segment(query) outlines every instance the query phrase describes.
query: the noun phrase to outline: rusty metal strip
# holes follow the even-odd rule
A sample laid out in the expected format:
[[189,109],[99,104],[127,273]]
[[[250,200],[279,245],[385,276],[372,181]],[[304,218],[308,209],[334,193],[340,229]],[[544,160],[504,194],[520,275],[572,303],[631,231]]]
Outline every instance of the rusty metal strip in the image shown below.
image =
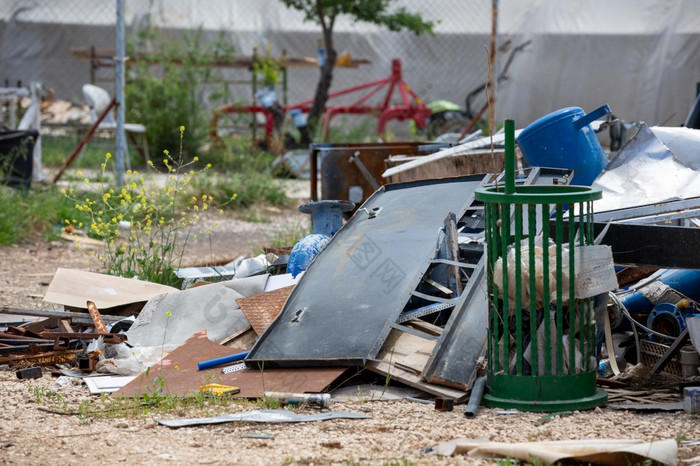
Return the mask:
[[127,340],[126,334],[120,334],[108,333],[104,334],[96,333],[78,333],[52,332],[43,331],[38,335],[43,339],[47,340],[66,339],[90,340],[104,337],[104,342],[117,344]]
[[98,334],[105,334],[109,333],[101,316],[99,311],[96,306],[94,302],[90,301],[87,301],[87,307],[90,315],[95,325],[95,328]]
[[0,358],[0,364],[9,364],[15,367],[28,367],[37,365],[42,366],[66,363],[70,363],[74,361],[79,350],[68,350],[68,351],[41,353],[36,355],[23,355],[11,356]]

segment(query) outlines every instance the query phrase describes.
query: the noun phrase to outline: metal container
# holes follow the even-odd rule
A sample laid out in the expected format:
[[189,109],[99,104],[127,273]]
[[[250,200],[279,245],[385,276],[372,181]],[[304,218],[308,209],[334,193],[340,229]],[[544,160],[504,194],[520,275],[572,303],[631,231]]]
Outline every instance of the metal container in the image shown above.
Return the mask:
[[[481,401],[485,406],[511,408],[529,411],[557,411],[593,408],[607,403],[607,393],[596,386],[594,298],[577,299],[575,295],[575,247],[594,243],[592,202],[602,197],[601,190],[578,186],[514,186],[514,163],[513,138],[513,121],[506,121],[506,187],[480,188],[475,191],[475,199],[484,202],[486,224],[485,233],[487,245],[487,284],[489,307],[489,322],[487,358],[487,392]],[[536,238],[539,224],[543,227],[541,236]],[[549,222],[551,210],[554,226],[550,228]],[[548,247],[537,248],[537,240]],[[563,216],[568,208],[568,218]]]
[[518,144],[527,163],[532,166],[574,169],[574,178],[571,184],[590,186],[599,173],[604,169],[608,162],[607,158],[590,123],[610,113],[610,108],[605,105],[588,114],[578,107],[570,107],[561,109],[544,116],[527,126],[518,137]]

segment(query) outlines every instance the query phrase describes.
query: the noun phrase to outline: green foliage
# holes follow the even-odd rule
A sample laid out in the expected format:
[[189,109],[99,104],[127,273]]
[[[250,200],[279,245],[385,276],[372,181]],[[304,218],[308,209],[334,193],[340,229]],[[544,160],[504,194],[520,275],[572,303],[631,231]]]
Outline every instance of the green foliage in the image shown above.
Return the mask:
[[319,18],[326,17],[331,24],[338,15],[349,15],[352,20],[377,24],[385,27],[392,31],[400,31],[405,29],[416,34],[433,33],[433,22],[423,20],[420,15],[409,12],[403,7],[391,11],[391,7],[395,0],[281,0],[286,6],[303,12],[307,21],[319,22]]
[[275,86],[278,81],[279,73],[281,69],[281,64],[271,56],[272,46],[266,46],[264,55],[257,55],[253,67],[255,74],[264,86]]
[[339,124],[331,125],[328,136],[328,142],[337,143],[362,143],[377,142],[376,119],[372,117],[352,118],[342,117]]
[[[83,134],[77,132],[61,136],[46,135],[42,135],[42,162],[45,166],[56,167],[62,166],[79,142]],[[85,147],[83,151],[72,163],[71,168],[75,169],[99,167],[100,163],[104,160],[105,153],[113,151],[115,147],[115,140],[113,136],[107,137],[102,137],[97,133]],[[130,162],[135,166],[144,161],[134,146],[129,145]],[[69,174],[68,171],[61,180],[66,180]]]
[[[216,62],[231,62],[232,47],[221,33],[215,42],[206,42],[201,29],[194,32],[185,32],[181,40],[174,40],[158,30],[147,28],[131,36],[128,45],[128,55],[142,59],[129,68],[125,90],[127,106],[127,121],[145,124],[149,147],[171,147],[177,142],[179,126],[184,124],[188,129],[189,136],[183,147],[185,155],[191,158],[202,145],[207,136],[209,116],[197,95],[204,84],[216,81],[220,84],[209,90],[209,98],[216,101],[226,95],[224,84],[219,82],[217,69],[210,65]],[[149,49],[156,51],[145,57],[140,52]]]
[[[170,285],[177,285],[178,281],[173,269],[179,268],[189,240],[197,237],[198,232],[194,229],[200,219],[199,214],[209,209],[214,200],[211,195],[189,196],[187,187],[197,172],[192,168],[199,158],[195,156],[191,162],[183,162],[181,141],[180,156],[178,160],[173,159],[166,149],[162,163],[165,168],[166,184],[159,186],[154,180],[150,183],[136,171],[128,170],[124,187],[115,189],[103,182],[97,183],[97,193],[94,189],[78,195],[72,188],[61,192],[74,203],[75,212],[90,219],[85,223],[91,235],[105,241],[105,249],[101,252],[90,251],[91,256],[96,254],[108,274],[129,278],[137,276],[143,280]],[[65,223],[82,226],[75,218],[69,216]],[[102,166],[102,176],[112,156],[108,154]],[[180,126],[180,137],[182,142],[185,127]],[[208,164],[199,172],[210,169],[212,165]],[[91,180],[86,177],[83,182],[89,186]],[[157,170],[152,161],[149,168]],[[79,241],[75,247],[82,247]]]
[[257,204],[278,205],[286,205],[290,202],[279,181],[269,174],[261,173],[244,173],[222,174],[213,173],[208,176],[199,176],[194,178],[189,192],[195,194],[201,192],[207,192],[216,199],[229,199],[235,194],[235,201],[228,204],[223,208],[247,208]]
[[[163,395],[165,380],[161,375],[157,375],[150,386],[146,387],[146,391],[141,394],[141,398],[142,402],[145,406],[153,406],[157,405],[166,400],[166,396]],[[147,378],[151,368],[149,367],[145,374]]]
[[[0,204],[0,245],[11,245],[16,244],[24,238],[38,234],[43,234],[48,240],[57,237],[57,227],[62,224],[72,206],[71,202],[63,197],[54,185],[46,186],[35,185],[31,190],[19,190],[0,185],[0,196],[3,200]],[[76,216],[76,224],[86,220],[86,216]]]
[[311,233],[311,228],[303,226],[301,223],[290,223],[275,232],[273,237],[270,241],[268,246],[275,248],[292,247],[302,238]]

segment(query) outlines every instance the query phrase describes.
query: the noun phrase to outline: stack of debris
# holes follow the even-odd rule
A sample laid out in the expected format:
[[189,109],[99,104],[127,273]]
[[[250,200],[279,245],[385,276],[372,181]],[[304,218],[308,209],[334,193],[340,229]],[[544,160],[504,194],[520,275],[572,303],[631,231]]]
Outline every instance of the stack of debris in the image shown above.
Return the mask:
[[[116,391],[117,396],[140,396],[140,386],[151,385],[156,377],[167,378],[166,392],[187,396],[213,377],[223,387],[236,387],[235,397],[257,398],[272,392],[291,394],[321,393],[365,370],[437,398],[442,410],[465,400],[483,371],[488,322],[483,205],[474,198],[475,189],[503,184],[504,174],[469,175],[450,178],[421,180],[383,186],[375,191],[317,254],[304,273],[269,275],[274,258],[265,256],[207,269],[183,269],[178,272],[188,286],[184,291],[140,281],[59,268],[44,299],[64,307],[64,311],[37,311],[1,308],[4,313],[39,316],[45,319],[22,327],[11,326],[0,335],[0,363],[14,369],[70,363],[87,378],[93,371],[126,377],[95,385],[95,391]],[[599,346],[605,341],[601,376],[620,373],[626,363],[648,363],[652,373],[680,365],[679,376],[698,376],[697,346],[687,345],[689,337],[697,345],[700,338],[696,315],[700,276],[694,271],[683,271],[681,279],[671,271],[650,275],[638,266],[698,268],[688,243],[696,235],[698,200],[690,182],[669,194],[672,179],[665,182],[663,192],[649,181],[645,195],[617,194],[619,180],[629,179],[633,168],[639,185],[641,168],[659,160],[658,151],[650,149],[649,129],[644,127],[595,181],[606,193],[594,217],[603,242],[611,246],[616,265],[635,266],[621,271],[617,279],[630,290],[611,293],[609,310],[596,316]],[[529,167],[516,171],[516,184],[524,186],[567,185],[574,177],[573,169]],[[424,156],[423,164],[459,153],[459,146]],[[219,283],[192,283],[199,278],[225,278]],[[693,173],[696,167],[684,165],[675,171]],[[668,163],[682,163],[668,149]],[[655,203],[630,206],[633,198]],[[417,159],[406,159],[408,168],[417,166]],[[547,224],[547,218],[538,218],[538,229]],[[675,194],[681,200],[659,203]],[[20,370],[19,377],[31,377],[32,372]],[[400,165],[387,174],[400,173]]]

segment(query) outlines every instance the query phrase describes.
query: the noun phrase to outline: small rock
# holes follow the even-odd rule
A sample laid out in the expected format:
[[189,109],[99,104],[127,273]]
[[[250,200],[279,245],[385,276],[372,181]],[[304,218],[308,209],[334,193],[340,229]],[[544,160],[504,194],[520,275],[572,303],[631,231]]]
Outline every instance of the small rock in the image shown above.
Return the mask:
[[129,426],[127,422],[123,421],[121,421],[115,425],[115,427],[120,428],[128,428]]
[[594,410],[594,413],[598,414],[602,414],[603,412],[603,411],[600,407],[596,407]]

